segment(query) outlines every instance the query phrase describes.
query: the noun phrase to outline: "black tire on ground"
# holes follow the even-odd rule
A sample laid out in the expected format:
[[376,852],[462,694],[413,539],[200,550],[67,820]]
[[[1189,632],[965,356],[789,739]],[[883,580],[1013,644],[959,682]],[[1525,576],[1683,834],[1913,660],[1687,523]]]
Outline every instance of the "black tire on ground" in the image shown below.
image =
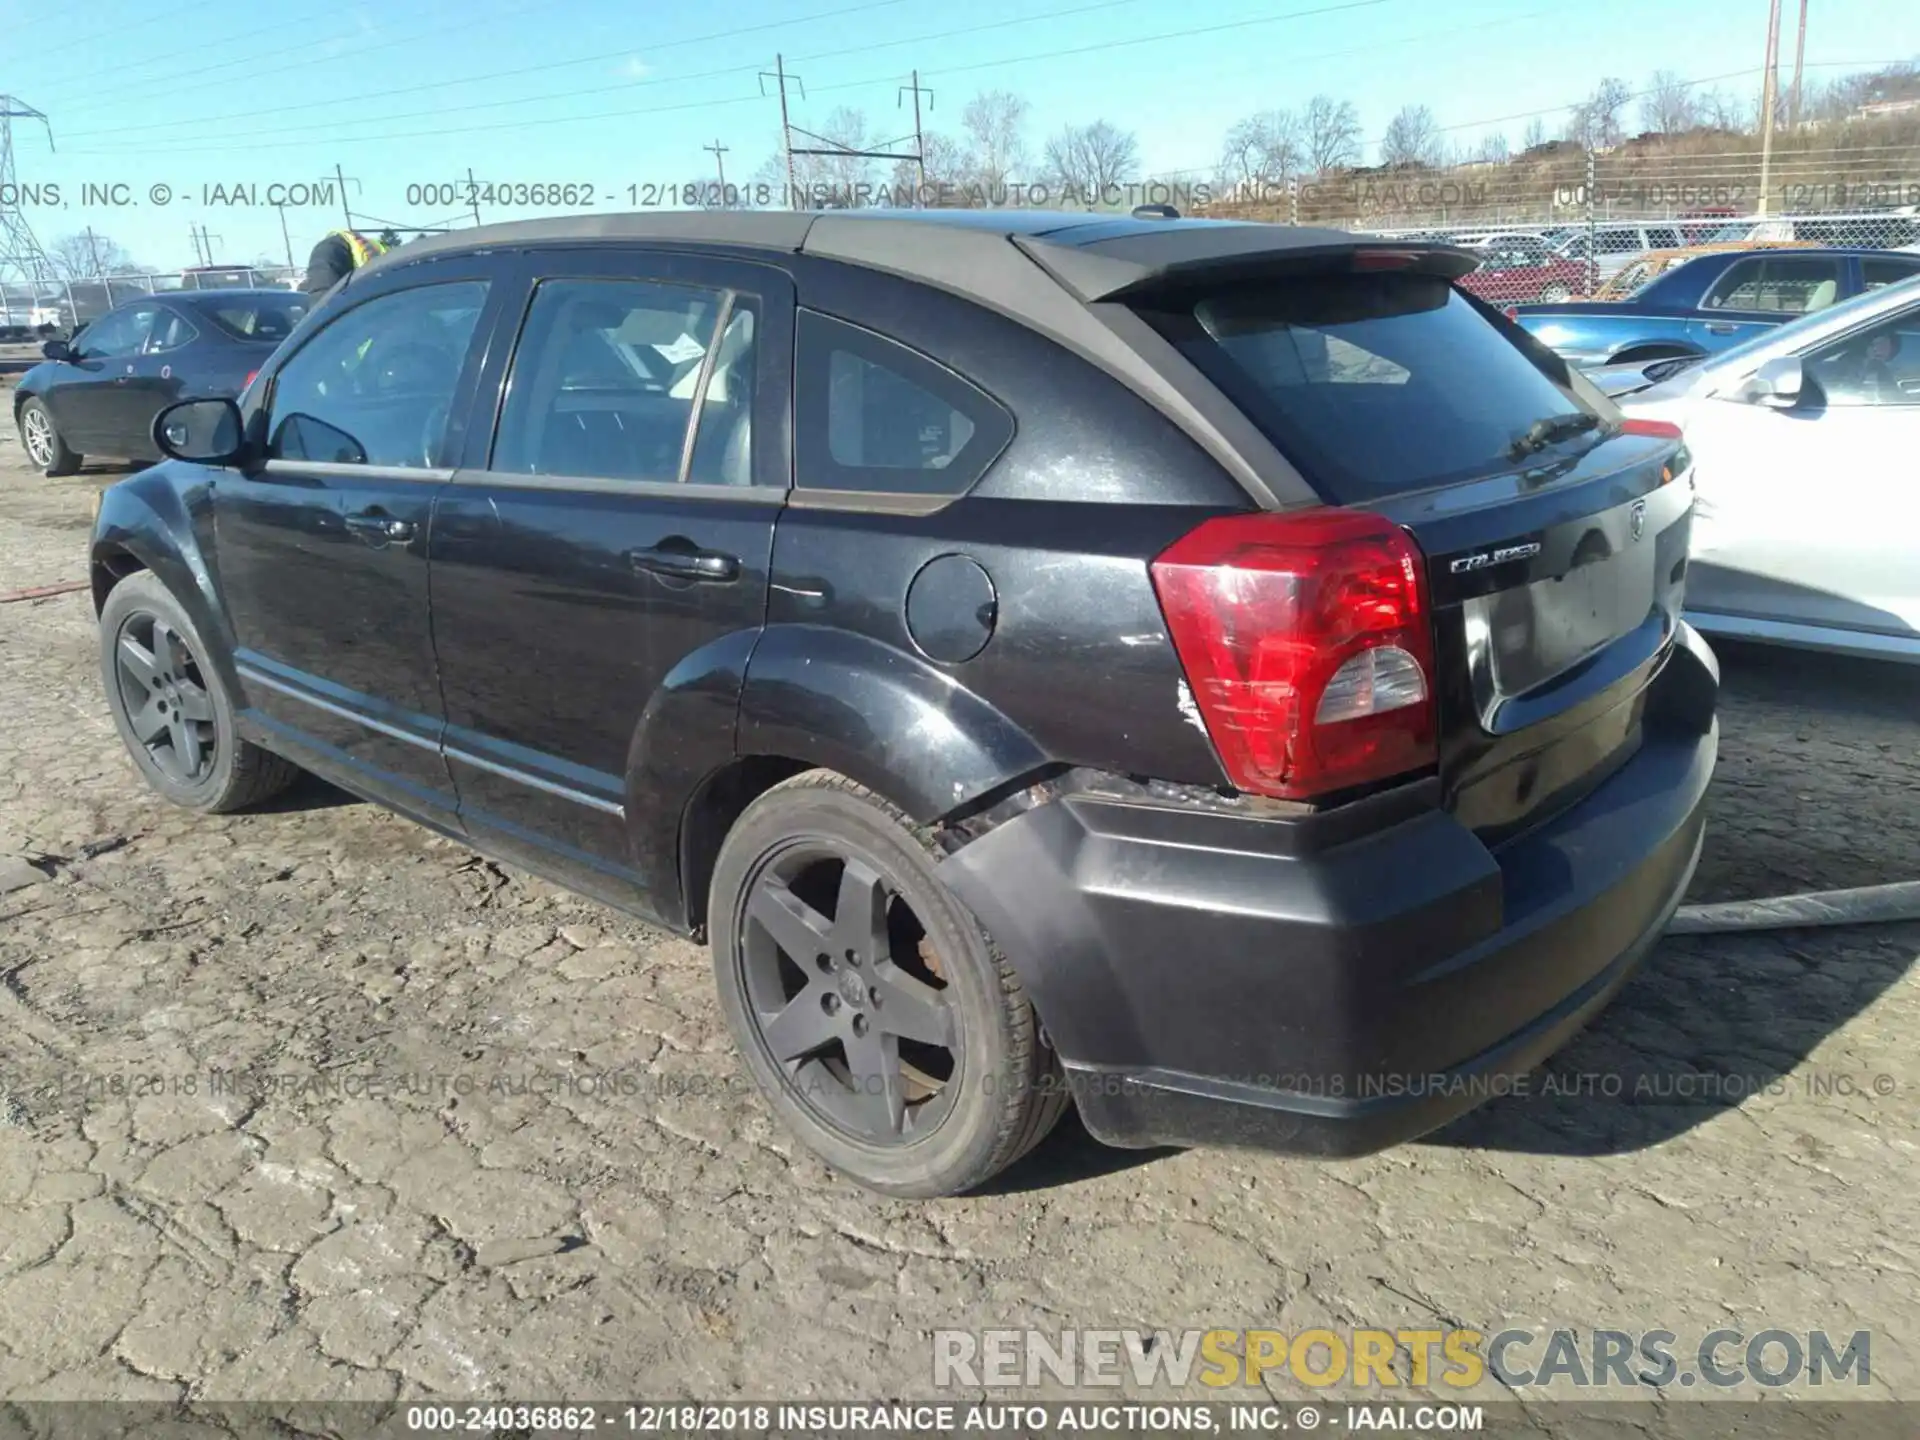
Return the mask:
[[1561,303],[1572,299],[1572,290],[1567,285],[1559,283],[1553,283],[1544,288],[1540,294],[1539,298],[1542,302],[1551,303]]
[[[1063,1114],[1069,1100],[1061,1069],[1011,966],[976,918],[939,880],[929,839],[896,807],[843,775],[816,769],[777,785],[750,804],[727,836],[718,858],[709,896],[708,929],[722,1008],[748,1071],[783,1123],[819,1158],[869,1189],[902,1197],[942,1197],[978,1187],[1039,1143]],[[944,1046],[922,1043],[929,1025],[950,1037]],[[876,938],[870,951],[856,937],[863,929]],[[872,1067],[855,1084],[856,1064]]]
[[84,457],[69,447],[43,402],[36,396],[23,401],[18,417],[20,437],[30,461],[49,478],[69,476],[80,471]]
[[115,725],[138,771],[161,796],[183,807],[214,813],[234,811],[258,803],[286,789],[300,771],[292,763],[241,738],[235,730],[232,699],[207,658],[208,649],[189,615],[154,574],[142,570],[120,581],[108,595],[99,622],[102,679]]

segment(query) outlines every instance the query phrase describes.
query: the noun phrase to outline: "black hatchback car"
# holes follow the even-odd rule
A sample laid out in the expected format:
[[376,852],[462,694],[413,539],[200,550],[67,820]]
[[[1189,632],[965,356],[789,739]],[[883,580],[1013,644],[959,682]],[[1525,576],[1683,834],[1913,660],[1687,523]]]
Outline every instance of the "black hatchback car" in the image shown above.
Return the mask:
[[1496,311],[1452,286],[1472,254],[1309,229],[1086,215],[765,213],[578,218],[488,227],[421,242],[356,271],[281,347],[243,398],[177,405],[156,426],[174,460],[108,490],[91,549],[107,698],[136,765],[167,798],[211,812],[260,801],[301,766],[461,840],[711,945],[721,1007],[767,1101],[819,1156],[876,1190],[931,1196],[976,1186],[1035,1143],[1071,1101],[1095,1136],[1119,1145],[1217,1142],[1349,1155],[1422,1134],[1541,1061],[1605,1003],[1660,934],[1695,865],[1716,744],[1714,659],[1680,617],[1692,488],[1677,431],[1633,422]]
[[237,396],[307,311],[310,298],[281,289],[208,289],[140,297],[92,321],[68,340],[49,340],[42,348],[47,360],[23,374],[13,396],[14,420],[32,463],[50,477],[76,473],[88,454],[134,460],[159,460],[152,424],[161,409],[184,398]]

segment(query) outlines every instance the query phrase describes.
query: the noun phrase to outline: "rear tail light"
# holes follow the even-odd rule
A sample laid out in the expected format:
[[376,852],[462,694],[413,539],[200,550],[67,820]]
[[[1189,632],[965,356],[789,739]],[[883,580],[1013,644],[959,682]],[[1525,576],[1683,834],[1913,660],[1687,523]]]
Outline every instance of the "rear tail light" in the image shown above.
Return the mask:
[[1230,780],[1240,790],[1279,798],[1306,799],[1431,766],[1438,759],[1430,607],[1421,552],[1406,532],[1380,516],[1357,511],[1318,509],[1288,514],[1244,514],[1210,519],[1171,546],[1151,564],[1154,585],[1202,718]]

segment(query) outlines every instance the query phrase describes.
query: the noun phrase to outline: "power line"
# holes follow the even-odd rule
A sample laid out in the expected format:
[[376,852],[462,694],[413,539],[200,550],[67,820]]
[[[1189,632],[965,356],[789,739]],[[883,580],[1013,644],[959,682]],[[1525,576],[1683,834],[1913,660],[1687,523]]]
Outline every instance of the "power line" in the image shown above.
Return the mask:
[[[227,113],[145,125],[143,132],[264,117],[315,109],[336,109],[364,100],[386,101],[402,96],[606,62],[609,57],[604,47],[590,55],[474,75],[257,110]],[[906,3],[912,0],[865,0],[857,4],[807,15],[672,40],[645,43],[644,49],[650,54],[868,11]],[[72,132],[77,136],[123,133],[117,128],[102,130]],[[659,83],[663,81],[638,79],[628,84]],[[569,92],[556,92],[555,99]],[[680,79],[704,78],[691,75]]]
[[[1339,3],[1196,29],[1100,42],[1090,45],[1011,57],[943,70],[941,74],[956,74],[1020,63],[1173,40],[1389,4],[1400,0],[1343,0]],[[747,103],[760,96],[737,96],[585,115],[542,117],[480,125],[356,136],[327,135],[330,144],[364,144],[400,139],[434,138],[547,126],[585,123]],[[1087,4],[923,36],[840,49],[802,59],[827,59],[950,38],[1011,25],[1136,3],[1140,0],[1097,0]],[[291,148],[287,142],[191,147],[172,145],[171,153],[220,153]],[[828,91],[897,82],[897,73],[816,87]],[[101,147],[75,152],[91,155],[151,154],[150,146]],[[546,99],[574,98],[573,94],[556,94]],[[320,128],[337,131],[337,124]],[[429,114],[449,113],[442,108]],[[391,117],[374,117],[383,123]]]
[[[79,46],[119,38],[128,32],[163,22],[176,23],[185,16],[225,0],[196,0],[182,8],[166,10],[146,20],[71,39],[46,47],[36,44],[32,46],[32,55],[37,62]],[[17,35],[38,25],[52,25],[58,22],[49,20],[23,21],[9,21],[9,35]]]
[[[475,17],[470,12],[446,23],[392,37],[377,43],[326,53],[323,47],[366,35],[359,30],[308,43],[298,60],[303,68],[345,60],[353,60],[400,45],[410,44],[451,30],[471,28]],[[246,66],[258,67],[262,61],[256,53],[170,75],[133,80],[135,87],[179,87],[206,76]],[[227,42],[266,34],[284,32],[285,26],[323,14],[337,14],[340,8],[337,4],[306,14],[278,21],[272,26],[234,36],[218,37]],[[88,113],[123,104],[128,97],[116,93],[90,102],[82,101],[69,108]],[[137,69],[162,59],[203,52],[205,43],[135,63]],[[101,75],[86,77],[89,84],[97,83]],[[510,10],[518,7],[511,0],[501,8]]]
[[[250,132],[258,136],[295,135],[319,132],[334,138],[342,124],[387,124],[408,119],[441,117],[445,115],[497,110],[619,93],[654,85],[686,83],[754,73],[760,68],[752,63],[681,75],[652,77],[625,81],[616,84],[574,88],[541,95],[475,102],[452,107],[442,106],[411,112],[385,113],[360,120],[334,118],[330,120]],[[878,41],[854,47],[840,46],[832,50],[796,57],[797,64],[818,60],[834,60],[881,50],[933,43],[988,31],[1140,3],[1142,0],[1093,0],[1062,9],[1030,13],[1009,18],[899,39]],[[125,133],[117,128],[109,131],[71,131],[74,138],[105,134]],[[1393,0],[1355,0],[1355,3],[1371,5],[1389,3]],[[385,98],[404,91],[392,91],[358,98]],[[1249,23],[1268,23],[1281,17],[1262,17]],[[176,125],[203,123],[197,120],[170,122]],[[162,126],[143,127],[143,133]],[[143,146],[139,148],[143,154],[151,147]],[[727,38],[725,34],[706,38]],[[852,7],[863,10],[871,6]]]

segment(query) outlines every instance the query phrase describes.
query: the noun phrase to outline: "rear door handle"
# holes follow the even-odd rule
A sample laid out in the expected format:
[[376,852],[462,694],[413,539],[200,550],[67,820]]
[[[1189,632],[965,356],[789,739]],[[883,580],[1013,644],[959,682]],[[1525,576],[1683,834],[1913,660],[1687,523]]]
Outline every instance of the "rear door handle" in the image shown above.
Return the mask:
[[410,542],[415,534],[415,525],[411,522],[397,519],[380,510],[369,510],[346,515],[343,522],[348,530],[363,539],[397,543]]
[[1705,327],[1708,333],[1721,335],[1737,333],[1740,327],[1736,323],[1724,322],[1708,322]]
[[635,570],[683,580],[725,583],[738,580],[742,564],[737,557],[720,552],[699,549],[683,538],[673,537],[654,546],[628,552],[627,558]]

